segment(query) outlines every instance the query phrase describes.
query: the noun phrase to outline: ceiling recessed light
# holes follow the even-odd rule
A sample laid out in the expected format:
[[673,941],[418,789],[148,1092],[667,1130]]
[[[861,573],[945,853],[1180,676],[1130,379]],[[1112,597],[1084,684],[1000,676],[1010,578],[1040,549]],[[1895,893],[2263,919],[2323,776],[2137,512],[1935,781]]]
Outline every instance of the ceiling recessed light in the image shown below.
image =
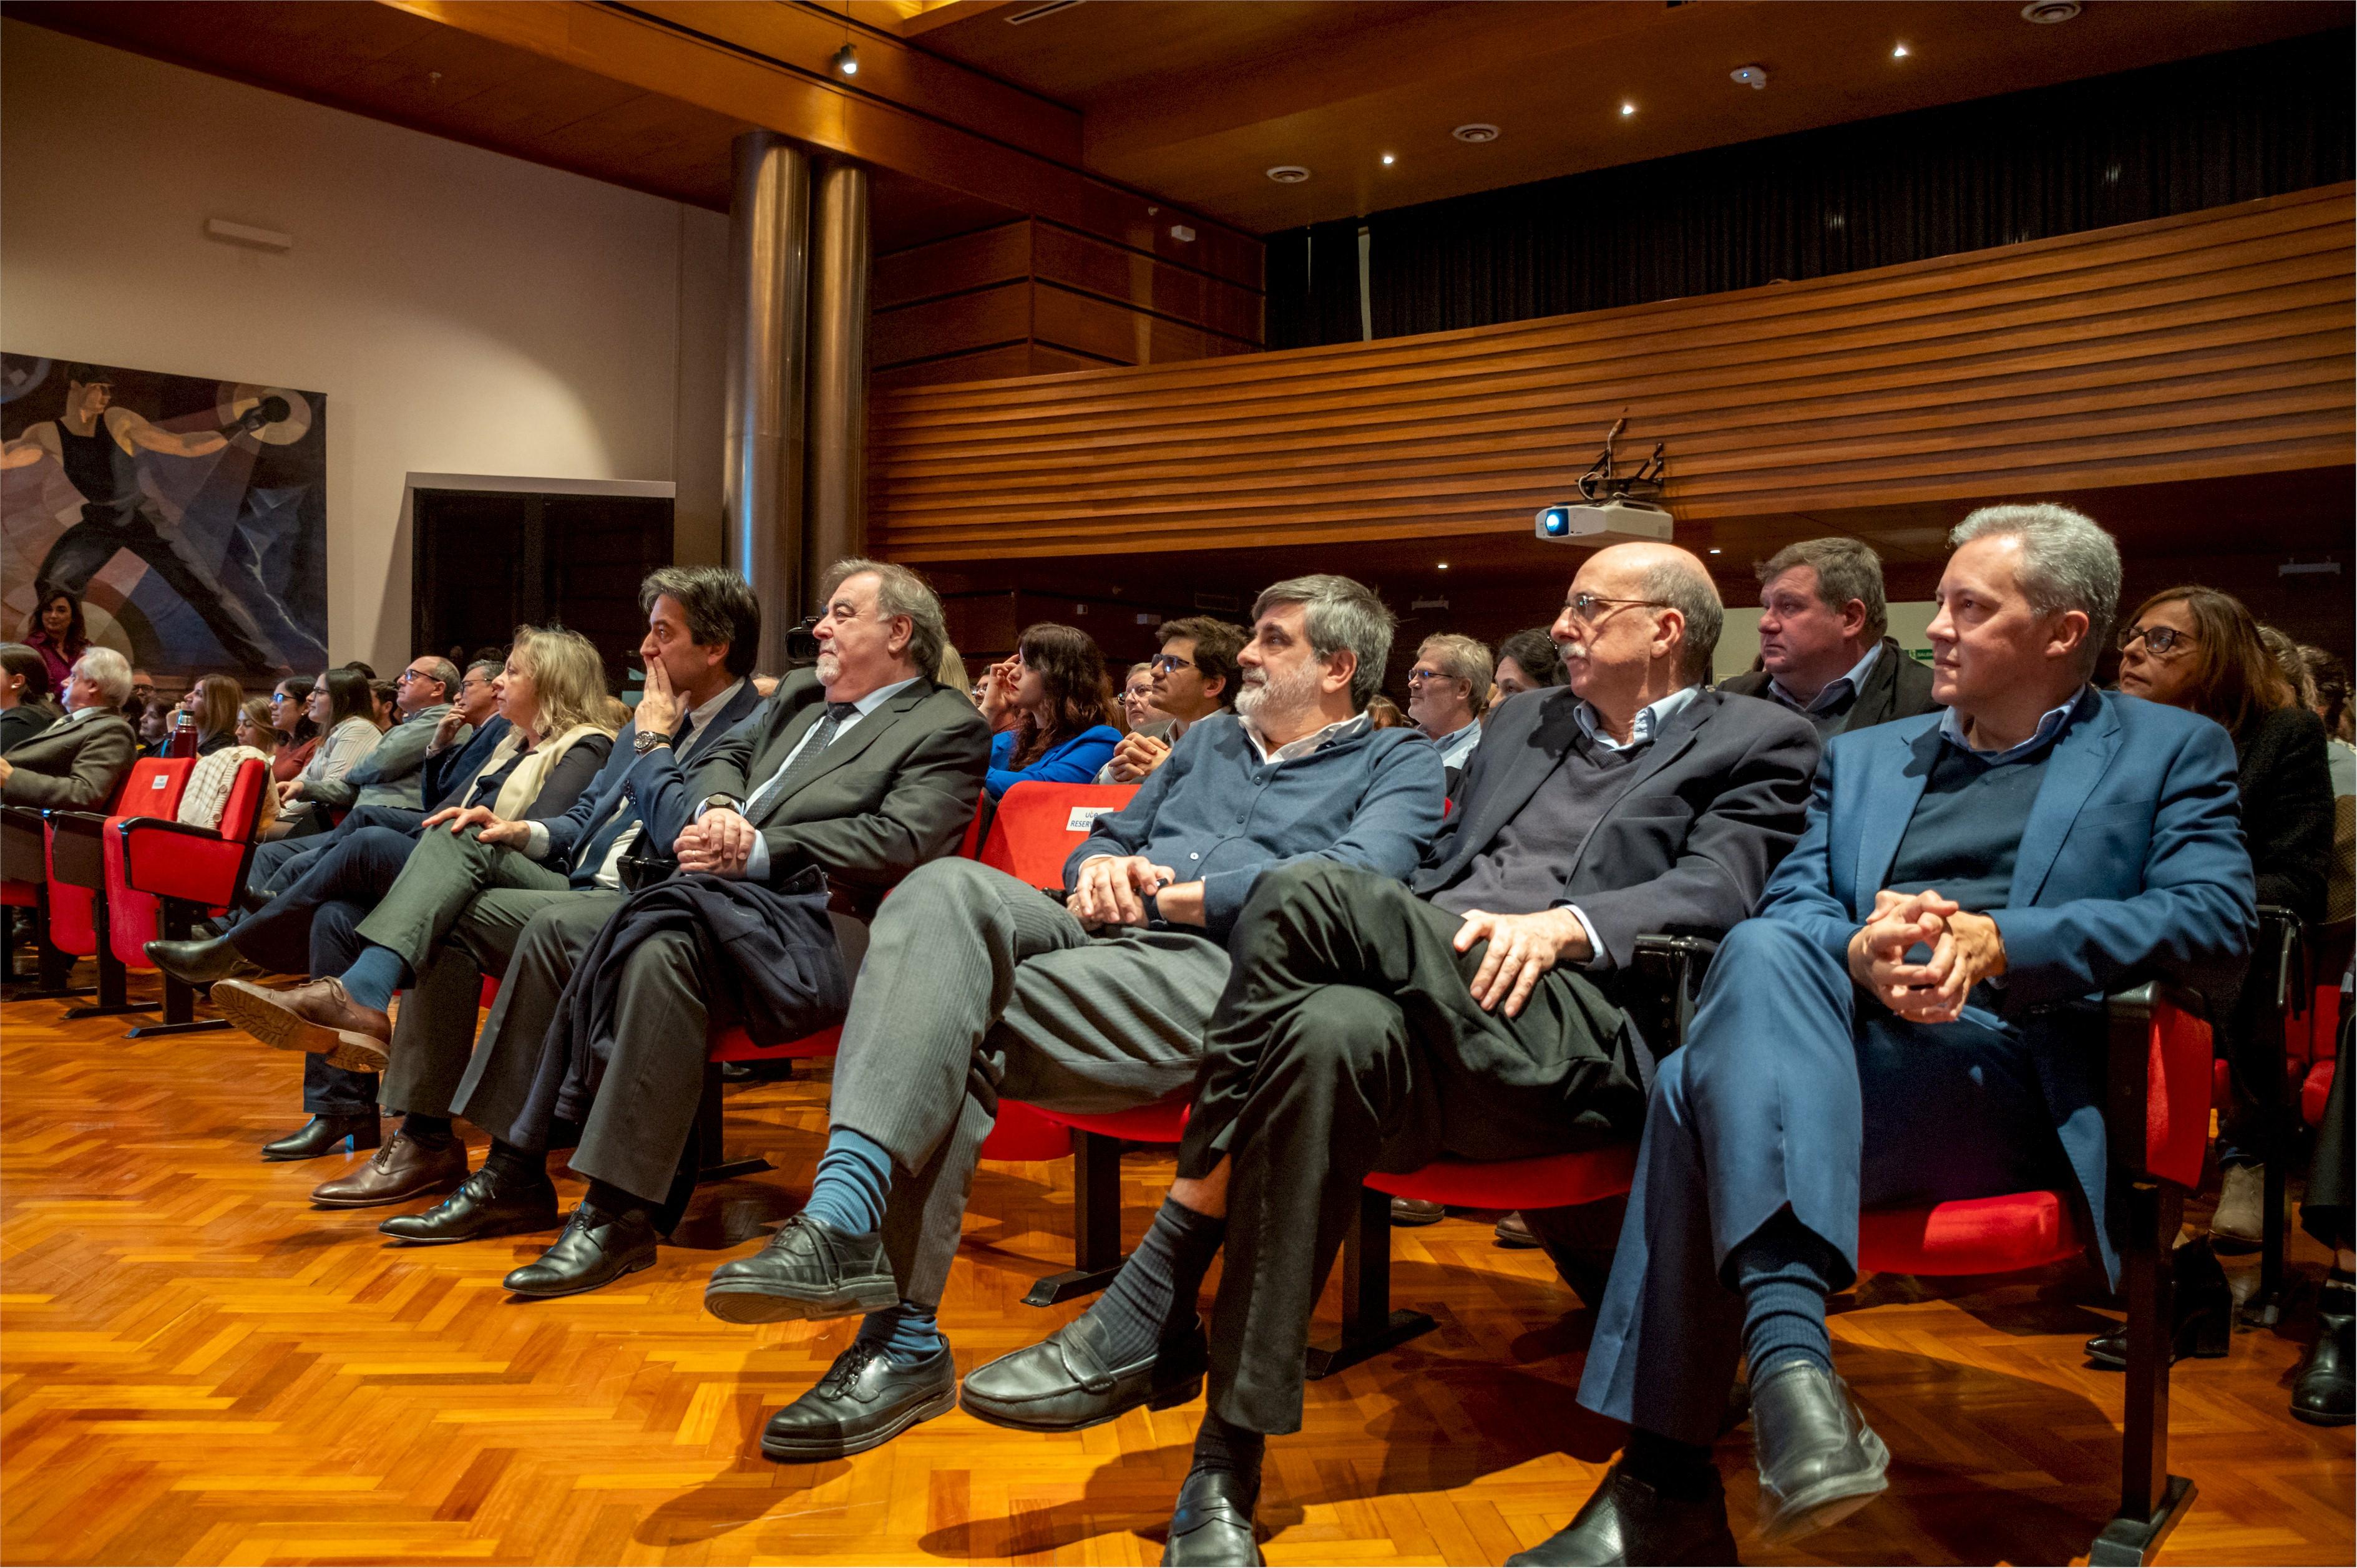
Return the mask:
[[1277,166],[1268,168],[1265,172],[1267,177],[1275,182],[1288,185],[1305,182],[1311,177],[1310,170],[1299,166]]
[[1729,73],[1733,81],[1758,91],[1764,90],[1768,83],[1768,74],[1763,67],[1754,64],[1737,68]]
[[1631,102],[1624,102],[1620,106],[1620,112],[1623,117],[1631,116],[1636,113],[1636,106]]
[[1717,555],[1721,553],[1720,548],[1717,547],[1711,547],[1708,551],[1708,554]]
[[838,73],[846,77],[854,76],[858,72],[859,65],[856,46],[846,41],[834,54],[831,62],[833,69]]
[[1448,563],[1445,562],[1437,563],[1437,570],[1445,571],[1448,569]]
[[1905,59],[1910,57],[1910,52],[1907,45],[1901,42],[1895,45],[1892,53],[1892,59]]
[[1387,166],[1395,164],[1395,155],[1387,152],[1381,155],[1381,163]]
[[1484,144],[1497,140],[1501,134],[1500,128],[1494,124],[1484,123],[1471,123],[1455,127],[1452,135],[1458,140],[1470,144]]

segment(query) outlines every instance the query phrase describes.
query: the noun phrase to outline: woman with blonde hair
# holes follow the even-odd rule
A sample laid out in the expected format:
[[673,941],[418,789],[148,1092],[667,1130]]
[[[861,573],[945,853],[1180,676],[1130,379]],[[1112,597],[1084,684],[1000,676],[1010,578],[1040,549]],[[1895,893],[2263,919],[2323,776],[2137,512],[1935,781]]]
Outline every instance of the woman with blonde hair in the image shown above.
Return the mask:
[[238,744],[236,731],[245,698],[241,683],[232,677],[222,674],[207,674],[196,682],[194,714],[197,731],[197,756],[204,757]]

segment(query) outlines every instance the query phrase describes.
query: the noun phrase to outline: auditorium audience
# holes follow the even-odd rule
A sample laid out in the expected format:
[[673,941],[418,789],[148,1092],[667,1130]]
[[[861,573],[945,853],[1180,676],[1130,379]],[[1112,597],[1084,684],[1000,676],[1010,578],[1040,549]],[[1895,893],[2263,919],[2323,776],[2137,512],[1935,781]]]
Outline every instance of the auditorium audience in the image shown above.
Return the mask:
[[1236,659],[1246,639],[1243,629],[1206,616],[1163,622],[1158,630],[1162,645],[1157,658],[1149,661],[1153,711],[1168,719],[1157,733],[1134,730],[1120,742],[1098,779],[1099,783],[1137,784],[1166,762],[1173,746],[1189,725],[1207,715],[1233,708],[1236,693]]
[[49,726],[60,716],[60,711],[49,701],[49,680],[47,663],[38,650],[19,642],[0,643],[0,753]]
[[158,757],[166,755],[166,747],[179,710],[158,696],[150,699],[145,706],[135,713],[126,706],[123,715],[135,725],[140,757]]
[[[2324,726],[2298,697],[2246,607],[2234,596],[2205,587],[2185,585],[2155,596],[2139,607],[2120,637],[2120,692],[2191,711],[2222,724],[2233,742],[2243,831],[2260,904],[2281,906],[2313,926],[2322,917],[2334,816]],[[2257,1246],[2263,1230],[2265,1158],[2289,1135],[2283,1099],[2282,1036],[2272,1017],[2272,983],[2246,984],[2240,976],[2211,987],[2209,997],[2219,1029],[2219,1053],[2233,1065],[2231,1102],[2221,1113],[2216,1151],[2223,1183],[2210,1230],[2213,1240],[2231,1251]],[[2207,1281],[2213,1297],[2223,1275]]]
[[399,687],[398,682],[371,682],[372,718],[381,734],[389,730],[399,722],[398,707]]
[[243,689],[234,678],[224,674],[208,674],[199,678],[191,691],[192,701],[186,709],[195,718],[196,755],[201,758],[237,746],[236,730],[244,702]]
[[985,789],[994,800],[1021,780],[1086,783],[1109,761],[1121,736],[1110,723],[1112,710],[1102,653],[1086,633],[1067,626],[1042,621],[1024,629],[1015,656],[994,666],[985,679],[978,708],[995,733]]
[[317,727],[308,715],[308,704],[315,682],[306,677],[293,677],[280,682],[274,690],[271,702],[274,726],[280,736],[280,745],[273,757],[273,776],[275,783],[284,784],[299,776],[316,753],[318,742]]
[[[426,902],[439,890],[438,854],[412,853],[454,841],[459,805],[414,827],[363,826],[326,849],[295,881],[221,937],[146,943],[146,955],[159,969],[190,984],[210,985],[226,1017],[269,1045],[307,1050],[305,1104],[312,1122],[262,1151],[268,1160],[312,1159],[352,1137],[354,1149],[377,1147],[376,1073],[384,1066],[383,1030],[354,1032],[344,1026],[353,1017],[382,1023],[382,1003],[365,1014],[356,1008],[346,983],[367,946],[356,932],[371,915],[414,893]],[[521,628],[499,685],[506,734],[463,788],[462,800],[506,823],[561,816],[570,811],[608,757],[613,737],[592,717],[604,691],[603,662],[588,640],[563,628]],[[316,977],[290,993],[269,993],[232,976],[248,965]],[[435,1010],[436,999],[414,994],[403,1011]]]
[[[377,745],[340,776],[304,780],[301,794],[319,806],[340,811],[355,806],[382,806],[418,810],[424,805],[423,763],[460,683],[457,671],[445,660],[428,654],[413,660],[393,683],[395,725],[382,735]],[[462,720],[447,743],[462,746],[473,732]]]
[[[233,734],[235,745],[259,752],[264,757],[274,757],[280,739],[271,719],[271,704],[268,699],[250,696],[242,702]],[[270,790],[274,814],[275,792],[274,789]]]
[[73,665],[91,645],[86,628],[82,602],[77,596],[59,588],[43,587],[38,607],[27,621],[23,640],[43,657],[48,673],[51,691],[65,693]]
[[277,786],[282,807],[281,821],[273,836],[323,831],[327,824],[312,790],[321,783],[339,779],[379,745],[383,736],[374,721],[373,694],[367,678],[348,668],[325,671],[307,695],[306,713],[320,736],[317,748],[296,776]]
[[1396,703],[1379,692],[1369,699],[1367,710],[1371,727],[1377,729],[1415,728],[1413,723]]
[[2203,717],[2098,692],[2089,683],[2115,610],[2121,568],[2115,544],[2087,518],[2057,506],[1983,508],[1955,529],[1930,630],[1936,713],[1832,736],[1799,845],[1775,871],[1756,915],[1729,932],[1710,965],[1685,1043],[1654,1076],[1632,1194],[1579,1388],[1580,1403],[1632,1429],[1623,1453],[1567,1527],[1513,1563],[1734,1562],[1735,1545],[1712,1446],[1724,1428],[1738,1359],[1747,1360],[1762,1541],[1771,1550],[1846,1517],[1885,1488],[1888,1456],[1834,1369],[1824,1305],[1856,1278],[1859,1209],[2075,1186],[2087,1204],[2103,1267],[2117,1280],[2106,1174],[2102,993],[2154,976],[2196,983],[2244,963],[2255,922],[2249,865],[2234,820],[2234,758],[2229,736]]
[[1761,600],[1760,669],[1720,682],[1730,693],[1772,700],[1807,717],[1824,737],[1919,714],[1932,710],[1932,671],[1912,660],[1887,632],[1888,617],[1880,557],[1857,539],[1833,537],[1802,542],[1786,547],[1756,568]]
[[1491,712],[1505,698],[1534,690],[1562,685],[1566,678],[1561,657],[1552,639],[1550,628],[1541,627],[1516,632],[1501,643],[1493,673]]
[[[1372,1170],[1412,1170],[1447,1155],[1475,1161],[1527,1158],[1593,1148],[1638,1131],[1653,1054],[1631,1015],[1637,937],[1663,929],[1717,935],[1742,919],[1800,831],[1820,743],[1809,725],[1772,706],[1706,688],[1723,612],[1706,566],[1667,544],[1618,544],[1583,562],[1554,628],[1569,687],[1512,698],[1469,761],[1456,807],[1409,883],[1311,856],[1258,877],[1227,940],[1236,972],[1204,1026],[1201,1065],[1170,1197],[1113,1284],[1073,1325],[967,1376],[960,1402],[977,1418],[1025,1430],[1074,1431],[1209,1379],[1207,1408],[1172,1520],[1167,1562],[1256,1563],[1253,1534],[1265,1437],[1299,1429],[1310,1315]],[[1196,1311],[1200,1282],[1222,1250],[1225,1260],[1207,1338]],[[1460,651],[1427,644],[1419,660],[1445,668]]]
[[[706,1290],[706,1308],[732,1323],[865,1316],[857,1336],[823,1377],[770,1420],[762,1452],[782,1461],[828,1460],[867,1450],[952,1407],[957,1372],[936,1319],[978,1155],[1001,1099],[1097,1113],[1146,1105],[1184,1090],[1195,1077],[1202,1028],[1229,978],[1230,929],[1265,873],[1289,863],[1348,865],[1376,884],[1408,875],[1440,822],[1442,774],[1436,751],[1403,732],[1373,732],[1362,713],[1383,671],[1394,618],[1369,589],[1324,575],[1277,583],[1259,596],[1234,713],[1200,719],[1123,811],[1101,816],[1067,862],[1062,902],[972,859],[938,859],[913,872],[877,918],[834,1060],[829,1136],[807,1202],[758,1254],[722,1264]],[[1091,1362],[1110,1375],[1132,1356]]]
[[1408,713],[1419,731],[1439,746],[1445,769],[1458,775],[1484,733],[1477,722],[1487,708],[1493,674],[1493,662],[1489,647],[1468,636],[1445,634],[1426,639],[1418,649],[1415,661],[1408,675]]
[[12,805],[91,811],[110,801],[134,758],[135,742],[130,725],[121,715],[120,705],[130,691],[130,668],[122,654],[104,647],[90,647],[77,659],[66,681],[66,717],[35,736],[17,741],[0,760],[0,799]]

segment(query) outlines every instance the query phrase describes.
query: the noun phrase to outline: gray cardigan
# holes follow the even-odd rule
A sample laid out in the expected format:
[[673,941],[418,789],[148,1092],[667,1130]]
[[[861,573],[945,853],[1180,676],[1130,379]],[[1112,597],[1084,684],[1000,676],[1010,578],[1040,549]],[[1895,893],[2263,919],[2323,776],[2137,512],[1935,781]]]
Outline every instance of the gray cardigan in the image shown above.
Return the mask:
[[[423,804],[422,766],[436,725],[450,705],[445,703],[428,707],[385,732],[374,747],[339,778],[306,781],[305,796],[330,809],[378,806],[420,809]],[[463,746],[473,731],[462,724],[452,744]]]

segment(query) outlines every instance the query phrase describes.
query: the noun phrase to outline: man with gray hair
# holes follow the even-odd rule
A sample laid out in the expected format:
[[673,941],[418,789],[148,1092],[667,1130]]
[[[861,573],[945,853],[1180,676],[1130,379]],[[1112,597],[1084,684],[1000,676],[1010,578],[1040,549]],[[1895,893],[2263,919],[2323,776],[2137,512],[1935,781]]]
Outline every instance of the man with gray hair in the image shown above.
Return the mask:
[[706,1291],[706,1308],[732,1323],[866,1316],[856,1340],[822,1380],[770,1421],[761,1446],[770,1458],[803,1463],[863,1452],[952,1407],[958,1391],[954,1362],[935,1321],[979,1152],[1003,1097],[1075,1113],[1127,1111],[1183,1092],[1194,1080],[1204,1026],[1230,977],[1226,938],[1256,886],[1283,865],[1331,865],[1388,886],[1408,875],[1441,822],[1441,771],[1437,752],[1404,731],[1372,729],[1364,711],[1382,677],[1394,620],[1372,592],[1343,577],[1317,575],[1275,584],[1257,601],[1235,709],[1198,719],[1123,811],[1100,817],[1066,865],[1062,900],[969,859],[935,860],[909,876],[876,920],[835,1059],[829,1136],[807,1203],[758,1255],[722,1264]]
[[132,688],[132,671],[124,656],[111,648],[92,647],[81,654],[70,670],[65,691],[66,715],[40,733],[18,742],[0,762],[0,797],[9,805],[87,811],[102,807],[112,797],[133,762],[136,740],[120,708]]
[[1910,659],[1887,633],[1888,618],[1880,559],[1871,548],[1854,539],[1833,537],[1794,542],[1756,567],[1763,609],[1760,625],[1761,670],[1739,674],[1718,683],[1726,693],[1771,699],[1808,717],[1823,737],[1930,711],[1932,672]]
[[[440,720],[450,711],[460,683],[459,672],[448,660],[430,654],[414,658],[395,680],[395,723],[373,750],[340,779],[310,781],[302,785],[301,795],[331,809],[388,807],[424,813],[423,765]],[[454,742],[463,745],[472,731],[462,726]]]
[[2106,1172],[2102,994],[2158,977],[2195,984],[2240,966],[2255,925],[2252,869],[2237,825],[2234,752],[2222,728],[2190,712],[2097,691],[2088,682],[2117,604],[2121,569],[2114,542],[2085,516],[2044,504],[1982,509],[1955,530],[1931,628],[1936,713],[1835,736],[1827,743],[1800,843],[1775,871],[1755,916],[1729,931],[1713,961],[1684,1043],[1653,1079],[1634,1188],[1578,1393],[1580,1403],[1632,1428],[1625,1453],[1566,1528],[1513,1563],[1733,1562],[1734,1541],[1713,1452],[1739,1359],[1748,1362],[1763,1541],[1779,1545],[1839,1520],[1885,1489],[1888,1454],[1834,1370],[1824,1300],[1857,1276],[1860,1208],[1925,1205],[2052,1188],[2083,1195],[2100,1264],[2116,1279],[2118,1258]]
[[[1778,707],[1702,687],[1722,617],[1707,570],[1686,551],[1645,542],[1599,550],[1581,565],[1553,628],[1569,682],[1507,699],[1469,762],[1456,808],[1408,885],[1330,861],[1308,859],[1261,876],[1228,939],[1235,972],[1209,1022],[1176,1184],[1147,1237],[1096,1305],[1046,1341],[970,1374],[962,1402],[979,1418],[1026,1430],[1077,1430],[1209,1380],[1209,1406],[1172,1522],[1168,1563],[1254,1563],[1252,1522],[1264,1436],[1298,1430],[1309,1316],[1372,1170],[1412,1170],[1444,1155],[1492,1161],[1580,1151],[1636,1131],[1652,1053],[1624,1008],[1643,993],[1631,976],[1638,936],[1662,930],[1716,936],[1740,921],[1798,832],[1820,746],[1809,725]],[[1224,1242],[1225,1259],[1209,1337],[1195,1316],[1200,1283]]]
[[1484,735],[1480,720],[1488,704],[1494,663],[1490,647],[1466,635],[1440,634],[1425,639],[1408,676],[1409,694],[1406,711],[1418,730],[1440,748],[1444,768],[1458,775]]

